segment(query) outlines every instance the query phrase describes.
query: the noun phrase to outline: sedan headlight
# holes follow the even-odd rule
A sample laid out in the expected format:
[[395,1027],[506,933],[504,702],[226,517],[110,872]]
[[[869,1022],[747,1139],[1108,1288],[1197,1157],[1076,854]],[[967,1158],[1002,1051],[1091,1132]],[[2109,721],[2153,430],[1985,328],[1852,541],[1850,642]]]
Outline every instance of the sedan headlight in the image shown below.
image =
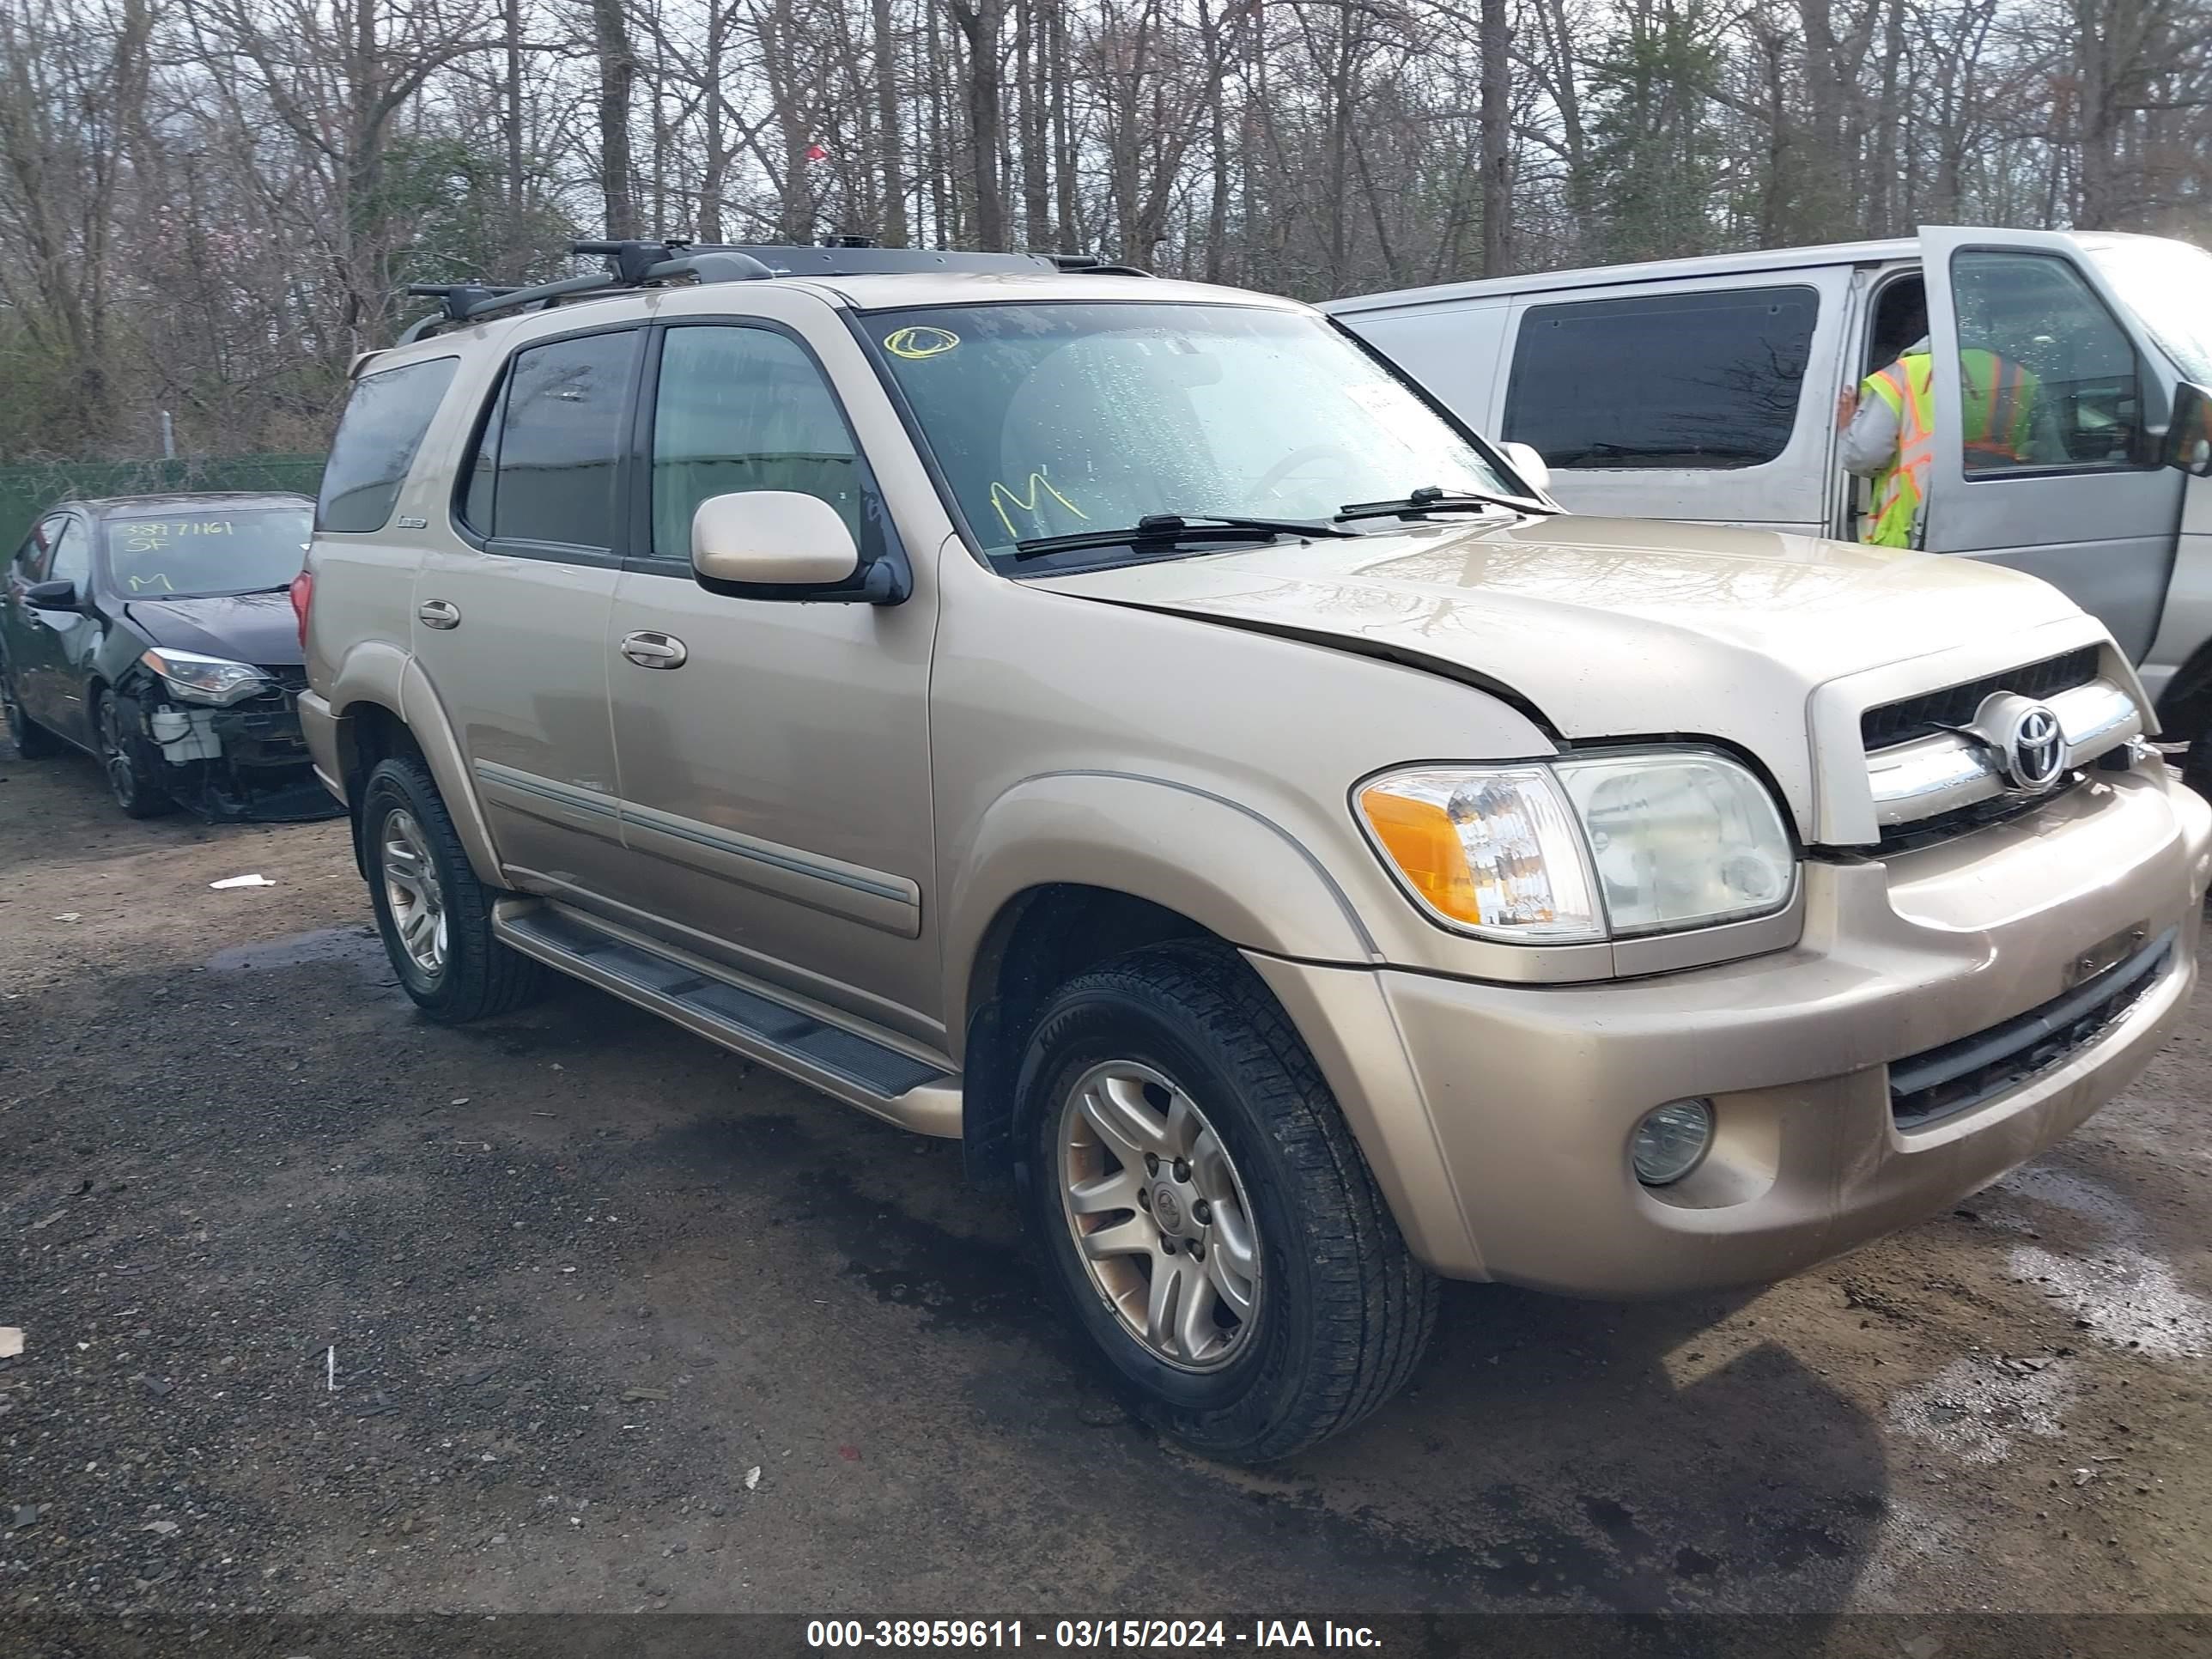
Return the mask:
[[144,651],[140,663],[160,678],[173,696],[187,701],[216,705],[229,705],[260,691],[275,683],[258,667],[222,659],[161,647]]
[[1650,750],[1566,757],[1547,763],[1405,769],[1370,780],[1356,793],[1359,815],[1378,849],[1423,908],[1451,927],[1482,936],[1531,943],[1573,943],[1688,929],[1771,914],[1786,907],[1795,890],[1796,859],[1790,836],[1769,791],[1745,766],[1715,751]]

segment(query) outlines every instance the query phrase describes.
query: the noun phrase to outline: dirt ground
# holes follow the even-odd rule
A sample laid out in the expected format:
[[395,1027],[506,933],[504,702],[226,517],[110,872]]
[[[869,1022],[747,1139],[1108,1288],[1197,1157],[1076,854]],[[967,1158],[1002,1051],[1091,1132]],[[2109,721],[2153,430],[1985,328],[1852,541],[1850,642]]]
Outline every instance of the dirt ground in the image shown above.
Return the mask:
[[[1749,1297],[1630,1307],[1576,1304],[1485,1286],[1450,1287],[1439,1338],[1410,1392],[1357,1433],[1261,1476],[1203,1465],[1162,1446],[1126,1418],[1034,1293],[1009,1216],[963,1186],[954,1146],[907,1138],[580,986],[517,1016],[459,1030],[425,1024],[392,984],[339,825],[209,828],[182,818],[133,825],[107,806],[90,761],[0,762],[0,1322],[23,1328],[25,1352],[0,1363],[0,1629],[16,1613],[669,1609],[989,1613],[1063,1606],[1071,1583],[1148,1609],[1335,1609],[2211,1611],[2212,1147],[2203,1127],[2212,1036],[2203,1007],[2138,1086],[2056,1152],[1953,1212],[1797,1280]],[[273,888],[216,892],[210,880],[258,871]]]

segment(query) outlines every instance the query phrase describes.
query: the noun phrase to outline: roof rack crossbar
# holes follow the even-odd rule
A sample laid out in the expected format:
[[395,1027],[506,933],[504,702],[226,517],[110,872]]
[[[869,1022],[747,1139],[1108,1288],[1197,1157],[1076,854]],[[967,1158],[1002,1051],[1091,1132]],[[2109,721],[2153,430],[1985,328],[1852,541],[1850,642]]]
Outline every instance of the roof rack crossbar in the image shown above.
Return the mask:
[[398,343],[413,343],[446,327],[532,307],[552,307],[565,300],[682,279],[705,283],[769,279],[785,275],[844,276],[912,270],[1048,270],[1149,276],[1136,267],[1105,263],[1098,256],[1066,253],[999,253],[876,248],[866,238],[842,237],[830,247],[760,245],[694,245],[678,240],[580,240],[571,244],[574,255],[605,258],[608,270],[525,287],[468,283],[410,283],[405,291],[410,297],[438,299],[440,309],[416,321],[401,334]]

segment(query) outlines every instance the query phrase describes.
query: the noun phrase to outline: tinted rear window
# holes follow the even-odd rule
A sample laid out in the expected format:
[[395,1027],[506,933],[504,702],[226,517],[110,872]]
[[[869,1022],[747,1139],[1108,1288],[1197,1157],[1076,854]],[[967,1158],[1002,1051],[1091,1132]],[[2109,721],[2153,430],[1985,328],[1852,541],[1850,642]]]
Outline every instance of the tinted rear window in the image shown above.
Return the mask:
[[422,361],[364,375],[355,384],[323,477],[314,525],[321,532],[358,532],[380,531],[388,521],[418,447],[457,369],[458,359],[448,357]]
[[1534,446],[1554,469],[1731,469],[1771,462],[1788,447],[1819,310],[1817,292],[1810,287],[1790,286],[1722,292],[1662,295],[1531,307],[1520,324],[1504,422],[1505,436]]

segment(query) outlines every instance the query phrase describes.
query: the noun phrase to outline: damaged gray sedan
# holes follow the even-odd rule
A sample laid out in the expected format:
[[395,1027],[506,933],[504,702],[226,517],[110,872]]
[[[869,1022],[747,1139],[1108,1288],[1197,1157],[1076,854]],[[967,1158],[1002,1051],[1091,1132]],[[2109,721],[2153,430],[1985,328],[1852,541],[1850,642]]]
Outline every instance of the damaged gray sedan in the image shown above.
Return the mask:
[[64,501],[45,512],[9,563],[0,611],[0,698],[10,738],[26,758],[79,747],[97,756],[118,807],[130,817],[151,817],[181,805],[209,817],[286,819],[328,816],[331,802],[313,779],[295,705],[305,681],[297,619],[289,591],[303,564],[313,503],[299,495],[220,493]]

